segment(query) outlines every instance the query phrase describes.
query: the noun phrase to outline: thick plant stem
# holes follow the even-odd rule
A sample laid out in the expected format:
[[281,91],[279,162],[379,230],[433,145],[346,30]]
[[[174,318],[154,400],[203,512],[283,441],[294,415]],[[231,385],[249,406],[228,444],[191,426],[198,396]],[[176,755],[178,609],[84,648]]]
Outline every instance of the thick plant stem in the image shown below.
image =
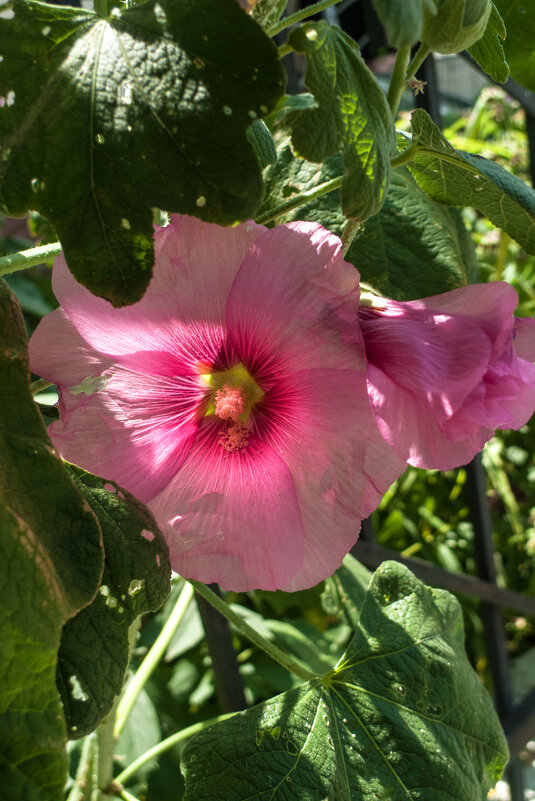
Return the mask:
[[407,83],[413,79],[416,73],[430,52],[430,48],[422,42],[407,68],[405,78]]
[[255,219],[258,224],[264,224],[271,221],[280,215],[300,206],[317,197],[340,188],[343,178],[340,176],[299,194],[287,201],[269,210]]
[[74,780],[74,784],[70,791],[66,801],[84,801],[88,785],[92,760],[97,741],[96,734],[94,733],[87,736],[84,740],[78,766]]
[[200,732],[207,728],[231,717],[237,713],[227,713],[210,719],[193,724],[170,736],[154,746],[136,759],[115,778],[116,783],[123,784],[145,764],[176,745]]
[[0,276],[31,267],[45,262],[54,257],[61,252],[62,248],[60,243],[56,242],[7,255],[0,258]]
[[340,0],[321,0],[281,20],[269,30],[267,32],[268,36],[273,37],[282,31],[293,25],[334,5],[342,1]]
[[208,586],[193,580],[189,580],[195,591],[213,606],[231,623],[251,641],[289,671],[305,681],[313,680],[317,676],[296,662],[286,653],[273,643],[266,639],[253,628],[222,599],[217,596]]
[[403,152],[399,154],[395,157],[391,159],[391,167],[394,168],[403,166],[411,161],[412,159],[420,149],[417,142],[412,142]]
[[407,79],[406,74],[410,56],[410,45],[405,45],[398,49],[387,95],[388,102],[393,118],[396,116],[403,93],[407,85]]
[[345,226],[341,236],[341,240],[343,245],[343,254],[345,258],[345,256],[360,226],[360,221],[353,219],[348,219]]
[[97,730],[99,760],[98,761],[98,786],[105,798],[113,777],[113,760],[115,748],[114,726],[118,702],[117,698],[116,701],[106,717],[102,720]]
[[138,669],[127,686],[118,706],[114,733],[115,739],[119,737],[137,698],[150,676],[157,666],[163,656],[174,633],[180,624],[193,597],[193,590],[190,584],[186,582],[180,594],[170,615],[157,638]]

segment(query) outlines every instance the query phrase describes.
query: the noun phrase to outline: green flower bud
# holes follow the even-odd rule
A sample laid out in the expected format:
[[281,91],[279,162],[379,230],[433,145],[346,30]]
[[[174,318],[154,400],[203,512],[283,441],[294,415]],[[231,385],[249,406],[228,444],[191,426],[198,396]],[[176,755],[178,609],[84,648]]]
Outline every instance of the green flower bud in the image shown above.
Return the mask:
[[424,21],[422,37],[422,41],[429,46],[432,51],[444,54],[457,53],[469,47],[481,37],[485,30],[491,9],[491,0],[438,0],[438,9],[435,16],[428,10],[424,8]]

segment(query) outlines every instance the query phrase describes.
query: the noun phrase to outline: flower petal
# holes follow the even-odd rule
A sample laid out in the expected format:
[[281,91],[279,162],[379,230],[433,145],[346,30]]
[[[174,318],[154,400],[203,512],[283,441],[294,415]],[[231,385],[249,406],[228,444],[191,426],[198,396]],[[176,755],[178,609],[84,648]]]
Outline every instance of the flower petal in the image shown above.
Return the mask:
[[287,591],[293,591],[314,585],[334,571],[357,540],[361,521],[377,507],[384,492],[407,466],[385,442],[376,425],[367,400],[365,375],[354,370],[317,369],[297,372],[279,381],[277,388],[266,394],[265,408],[259,422],[259,435],[280,457],[292,474],[303,521],[305,554],[302,566],[282,588]]
[[343,261],[340,240],[320,226],[312,223],[295,223],[271,229],[258,238],[248,252],[232,285],[227,305],[227,325],[229,339],[250,373],[269,382],[270,375],[316,366],[345,368],[363,365],[363,352],[357,320],[359,291],[359,274],[353,266]]
[[304,553],[304,538],[301,514],[291,473],[274,450],[257,438],[253,439],[245,450],[227,453],[218,440],[219,420],[206,419],[188,458],[166,488],[149,505],[165,534],[170,550],[172,567],[183,575],[207,583],[216,582],[225,588],[242,591],[258,588],[273,590],[285,585],[301,567]]
[[226,228],[202,222],[196,218],[174,215],[169,226],[155,231],[155,248],[158,267],[144,297],[135,305],[116,309],[106,301],[93,295],[74,280],[61,254],[54,262],[53,289],[65,312],[83,339],[95,350],[133,368],[142,366],[150,372],[159,369],[163,375],[170,375],[175,361],[160,357],[155,359],[154,354],[171,353],[187,366],[190,373],[196,372],[197,361],[213,362],[222,347],[225,300],[236,273],[249,247],[265,229],[252,222],[235,228]]

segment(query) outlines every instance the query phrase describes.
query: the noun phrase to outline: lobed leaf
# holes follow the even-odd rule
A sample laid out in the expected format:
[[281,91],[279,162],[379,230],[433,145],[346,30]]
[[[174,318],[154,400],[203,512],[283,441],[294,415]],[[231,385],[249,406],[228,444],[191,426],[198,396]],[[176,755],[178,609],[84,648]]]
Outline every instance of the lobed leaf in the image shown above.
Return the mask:
[[344,160],[344,177],[341,193],[343,215],[362,221],[376,213],[382,205],[390,179],[390,155],[395,146],[393,121],[383,90],[361,57],[356,43],[338,28],[320,22],[304,24],[292,31],[288,41],[297,52],[305,53],[307,58],[306,82],[317,102],[317,108],[291,111],[286,115],[292,131],[292,140],[298,154],[312,162],[322,162],[329,156],[342,152]]
[[485,72],[495,81],[503,83],[507,80],[510,70],[505,57],[503,41],[507,34],[504,22],[494,3],[491,4],[491,11],[485,32],[481,38],[468,48],[468,52]]
[[385,28],[389,42],[395,48],[413,44],[421,39],[423,23],[423,9],[424,5],[432,14],[437,10],[434,0],[373,0],[373,4],[377,14]]
[[417,152],[408,165],[417,182],[424,192],[436,202],[459,206],[474,206],[495,225],[503,229],[530,254],[535,254],[535,191],[521,180],[497,164],[482,157],[455,150],[444,137],[425,111],[416,109],[411,116],[413,140],[418,146]]
[[159,609],[169,593],[171,572],[167,545],[150,512],[135,498],[116,484],[93,475],[70,464],[68,469],[78,488],[99,521],[102,529],[105,557],[101,584],[94,600],[67,623],[63,630],[59,649],[57,679],[64,707],[68,733],[72,739],[82,737],[94,730],[109,711],[121,690],[129,659],[128,629],[131,623],[142,614]]
[[0,280],[0,478],[0,557],[4,570],[0,614],[0,765],[3,797],[12,801],[55,801],[62,797],[67,774],[66,739],[65,723],[55,679],[57,653],[63,624],[90,601],[96,592],[102,571],[103,560],[100,529],[94,515],[71,481],[51,443],[30,392],[25,328],[18,304],[5,283]]
[[0,20],[0,93],[5,99],[0,111],[0,210],[15,217],[32,208],[43,213],[56,229],[74,276],[94,293],[107,298],[118,306],[140,300],[149,282],[153,262],[152,205],[226,225],[253,215],[262,197],[261,170],[245,133],[252,120],[270,111],[283,91],[284,76],[275,46],[235,0],[151,0],[103,18],[93,12],[50,5],[36,0],[13,0],[14,18]]
[[507,757],[506,742],[491,701],[464,654],[462,613],[459,604],[449,593],[428,588],[401,564],[386,562],[374,574],[363,603],[358,627],[344,657],[330,672],[206,730],[190,740],[184,750],[182,764],[186,782],[185,801],[206,801],[218,798],[235,801],[253,797],[259,801],[413,801],[483,801],[503,770]]

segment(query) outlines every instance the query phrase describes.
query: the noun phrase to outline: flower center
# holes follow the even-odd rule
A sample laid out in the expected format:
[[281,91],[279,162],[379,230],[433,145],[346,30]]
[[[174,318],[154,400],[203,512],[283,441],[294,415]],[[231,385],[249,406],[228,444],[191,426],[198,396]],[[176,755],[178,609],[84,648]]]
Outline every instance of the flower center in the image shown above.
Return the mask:
[[264,393],[247,371],[243,364],[239,363],[228,370],[200,376],[212,391],[205,415],[214,415],[222,421],[223,425],[219,434],[219,441],[222,447],[228,452],[244,449],[248,445],[250,424],[249,420],[253,406],[263,397]]

